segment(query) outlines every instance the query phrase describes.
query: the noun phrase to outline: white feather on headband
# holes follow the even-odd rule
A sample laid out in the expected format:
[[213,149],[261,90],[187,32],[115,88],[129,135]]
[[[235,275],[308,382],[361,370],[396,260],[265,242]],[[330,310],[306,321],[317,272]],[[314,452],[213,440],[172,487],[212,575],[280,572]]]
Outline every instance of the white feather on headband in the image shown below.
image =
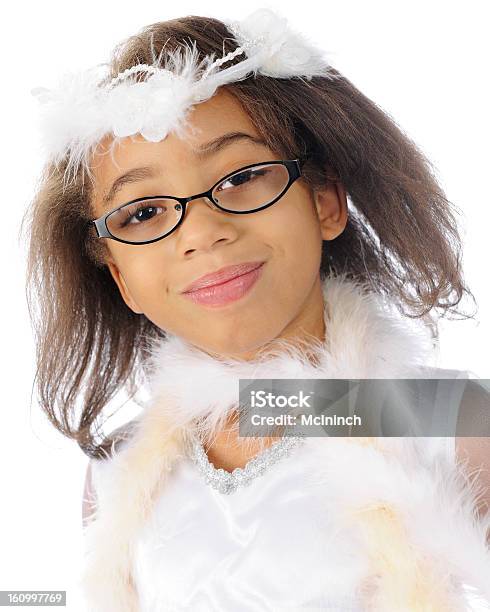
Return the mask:
[[[259,74],[275,78],[305,77],[309,80],[314,76],[334,78],[329,64],[323,56],[323,52],[314,47],[302,34],[291,30],[286,19],[268,8],[255,11],[241,21],[223,21],[239,46],[233,51],[218,59],[212,54],[199,61],[196,45],[166,52],[162,60],[163,49],[152,65],[140,64],[122,72],[109,82],[110,64],[101,64],[83,71],[63,75],[56,89],[35,88],[30,91],[41,102],[40,117],[41,144],[48,159],[58,165],[66,157],[67,163],[64,177],[75,176],[83,163],[90,175],[90,157],[99,141],[109,133],[114,137],[112,145],[122,138],[139,134],[152,143],[161,141],[173,130],[182,138],[189,125],[187,118],[190,107],[213,96],[219,86]],[[227,68],[221,69],[222,65],[240,55],[245,55],[243,60]],[[150,75],[143,81],[137,79],[136,73],[146,73]]]

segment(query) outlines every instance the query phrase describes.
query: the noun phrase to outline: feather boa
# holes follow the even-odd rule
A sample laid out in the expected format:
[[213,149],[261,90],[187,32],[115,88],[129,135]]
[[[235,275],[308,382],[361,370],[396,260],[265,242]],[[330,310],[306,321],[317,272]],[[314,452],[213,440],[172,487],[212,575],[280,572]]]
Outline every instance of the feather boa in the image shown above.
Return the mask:
[[[85,530],[86,562],[81,581],[90,612],[141,612],[131,571],[135,542],[141,529],[175,462],[186,454],[191,439],[196,435],[208,440],[220,429],[232,406],[237,404],[238,378],[392,378],[427,377],[427,364],[434,352],[428,333],[408,320],[403,322],[385,299],[344,276],[330,276],[323,281],[326,340],[313,345],[317,360],[314,366],[304,346],[280,342],[264,357],[250,362],[215,359],[171,334],[152,347],[151,399],[137,420],[131,437],[105,461],[91,462],[98,506]],[[418,438],[327,438],[309,438],[310,451],[318,454],[318,470],[311,475],[310,484],[329,488],[322,502],[343,528],[360,530],[371,569],[362,585],[352,585],[363,593],[366,609],[381,612],[490,610],[490,552],[485,540],[490,529],[490,512],[484,520],[476,515],[477,487],[460,467],[441,456],[430,457]],[[479,607],[471,607],[469,595]]]

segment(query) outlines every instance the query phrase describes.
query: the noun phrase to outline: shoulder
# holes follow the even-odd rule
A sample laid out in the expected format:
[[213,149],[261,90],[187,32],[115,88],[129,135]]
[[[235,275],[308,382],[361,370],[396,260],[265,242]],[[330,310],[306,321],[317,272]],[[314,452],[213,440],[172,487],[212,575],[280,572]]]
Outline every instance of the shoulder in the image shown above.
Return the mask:
[[480,514],[485,514],[490,508],[490,389],[487,381],[476,379],[469,379],[466,384],[461,401],[457,427],[457,436],[455,442],[456,456],[458,461],[465,469],[469,476],[476,476],[476,484],[479,494],[478,510]]
[[93,486],[92,463],[95,460],[91,459],[88,464],[86,469],[82,501],[82,524],[84,528],[90,519],[96,508],[95,492]]
[[96,462],[109,459],[121,450],[131,438],[135,430],[138,419],[137,417],[119,427],[110,433],[95,449],[92,460]]
[[[444,396],[449,400],[456,403],[458,417],[456,435],[462,436],[475,435],[475,432],[481,431],[490,434],[488,430],[490,409],[490,381],[477,378],[470,378],[473,374],[469,371],[425,366],[420,369],[423,378],[428,379],[444,380]],[[446,383],[446,379],[450,384]]]
[[[438,438],[450,459],[457,464],[471,477],[475,477],[475,487],[479,492],[479,498],[478,509],[479,513],[485,514],[490,507],[490,381],[478,378],[470,371],[425,366],[421,368],[422,377],[429,379],[452,379],[440,389],[439,393],[448,409],[454,407],[454,427],[455,435],[451,437]],[[433,393],[434,387],[421,385],[421,389]]]
[[468,381],[461,403],[461,408],[458,420],[457,435],[455,444],[458,463],[462,464],[470,476],[476,475],[479,494],[478,512],[484,515],[490,508],[490,389],[481,381],[472,379]]
[[93,455],[88,462],[85,474],[82,502],[82,524],[85,527],[97,508],[97,477],[110,460],[110,458],[119,452],[131,438],[136,424],[136,418],[113,431],[110,435],[105,438],[102,443],[97,446]]
[[475,432],[482,432],[489,436],[490,394],[490,388],[489,381],[485,381],[478,379],[468,379],[466,383],[461,402],[461,408],[458,423],[458,434],[463,436],[466,435],[475,435]]

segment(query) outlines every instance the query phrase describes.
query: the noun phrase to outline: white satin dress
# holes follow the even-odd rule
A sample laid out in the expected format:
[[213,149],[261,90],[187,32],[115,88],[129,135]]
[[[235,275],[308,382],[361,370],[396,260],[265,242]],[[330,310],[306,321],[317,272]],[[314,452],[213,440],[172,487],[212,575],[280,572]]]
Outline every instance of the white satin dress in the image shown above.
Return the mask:
[[[141,612],[179,611],[206,612],[224,612],[363,611],[362,607],[349,585],[357,584],[366,573],[365,561],[352,552],[359,548],[354,534],[338,537],[318,498],[318,488],[308,486],[309,475],[315,470],[314,455],[309,452],[308,438],[291,438],[285,437],[257,455],[243,468],[230,473],[216,469],[209,461],[201,445],[195,445],[193,454],[181,459],[172,473],[137,543],[133,573],[141,604]],[[454,462],[454,438],[431,438],[434,452],[441,452]]]

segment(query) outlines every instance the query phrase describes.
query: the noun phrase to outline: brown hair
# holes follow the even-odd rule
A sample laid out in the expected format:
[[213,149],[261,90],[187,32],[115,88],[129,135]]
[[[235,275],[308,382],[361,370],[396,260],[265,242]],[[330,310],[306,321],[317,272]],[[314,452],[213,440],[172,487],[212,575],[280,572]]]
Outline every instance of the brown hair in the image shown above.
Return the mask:
[[[350,199],[347,226],[341,235],[324,246],[320,274],[323,279],[331,270],[367,282],[373,290],[388,295],[406,316],[427,318],[431,310],[470,316],[455,309],[465,293],[474,297],[464,283],[460,263],[461,244],[455,217],[456,208],[448,201],[425,156],[388,115],[336,70],[331,70],[335,78],[279,79],[258,75],[225,86],[237,98],[271,149],[290,159],[308,153],[311,159],[304,165],[303,178],[313,189],[323,186],[327,180],[341,180]],[[91,218],[91,191],[83,168],[69,186],[63,185],[64,164],[45,166],[34,198],[23,221],[29,220],[29,245],[27,279],[29,310],[36,334],[37,386],[40,404],[55,427],[65,435],[76,440],[87,456],[99,457],[106,453],[115,436],[98,443],[99,414],[121,388],[134,398],[142,383],[148,339],[166,335],[150,321],[127,307],[105,264],[106,243],[87,231],[86,221]],[[201,57],[213,53],[218,57],[236,48],[232,35],[220,20],[198,16],[189,16],[147,26],[115,48],[111,60],[111,76],[138,63],[150,63],[163,48],[173,50],[195,43]]]

